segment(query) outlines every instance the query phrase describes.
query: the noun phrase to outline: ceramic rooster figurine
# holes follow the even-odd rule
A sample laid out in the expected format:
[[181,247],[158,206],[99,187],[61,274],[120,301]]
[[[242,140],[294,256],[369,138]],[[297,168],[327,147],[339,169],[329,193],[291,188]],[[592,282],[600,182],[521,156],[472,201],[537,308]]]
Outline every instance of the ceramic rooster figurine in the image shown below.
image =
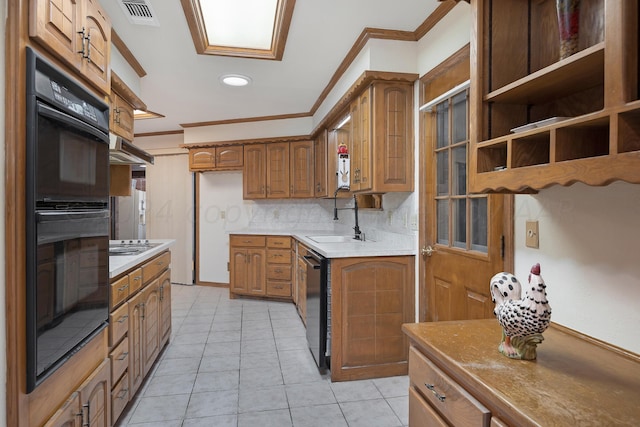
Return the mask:
[[550,324],[551,308],[547,300],[544,281],[540,275],[540,265],[536,264],[531,269],[524,297],[521,297],[521,285],[514,275],[504,272],[496,274],[491,280],[491,289],[492,299],[495,304],[494,313],[503,329],[503,339],[499,347],[501,353],[510,358],[532,360],[536,358],[536,347],[543,339],[542,334]]

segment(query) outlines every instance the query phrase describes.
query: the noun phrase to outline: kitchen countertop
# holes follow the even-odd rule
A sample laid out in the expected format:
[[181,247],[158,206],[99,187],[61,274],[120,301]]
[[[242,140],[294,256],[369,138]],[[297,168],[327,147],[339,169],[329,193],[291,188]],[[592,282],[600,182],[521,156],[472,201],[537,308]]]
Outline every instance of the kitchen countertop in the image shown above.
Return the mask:
[[417,245],[415,236],[396,233],[380,232],[364,241],[354,241],[335,243],[319,243],[312,240],[308,236],[326,236],[330,235],[353,236],[352,232],[341,231],[297,230],[281,230],[250,228],[241,230],[229,231],[229,234],[278,235],[291,236],[309,248],[317,252],[324,257],[329,258],[369,257],[384,256],[396,256],[417,255]]
[[[149,243],[159,243],[159,245],[137,255],[125,255],[109,256],[109,278],[111,279],[144,262],[158,254],[166,250],[176,242],[172,239],[149,239]],[[109,244],[116,244],[120,242],[120,240],[112,240]]]

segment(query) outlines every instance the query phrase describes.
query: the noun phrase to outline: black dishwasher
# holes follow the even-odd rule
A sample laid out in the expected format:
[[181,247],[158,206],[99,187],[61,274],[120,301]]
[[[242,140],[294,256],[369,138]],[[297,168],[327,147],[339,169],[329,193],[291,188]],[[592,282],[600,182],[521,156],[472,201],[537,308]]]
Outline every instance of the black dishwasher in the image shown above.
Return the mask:
[[307,276],[306,287],[306,330],[308,345],[317,365],[321,372],[328,368],[328,359],[326,355],[327,335],[327,259],[313,251],[307,249],[307,253],[303,256],[307,264],[306,271]]

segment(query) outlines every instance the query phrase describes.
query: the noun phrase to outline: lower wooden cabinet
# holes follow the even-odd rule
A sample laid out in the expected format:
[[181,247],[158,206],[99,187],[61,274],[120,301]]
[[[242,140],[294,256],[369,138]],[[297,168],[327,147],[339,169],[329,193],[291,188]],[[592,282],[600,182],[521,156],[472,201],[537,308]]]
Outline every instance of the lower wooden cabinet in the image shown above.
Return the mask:
[[292,296],[292,273],[291,238],[287,236],[236,235],[230,235],[230,298],[240,295],[290,300]]
[[331,329],[332,333],[331,350],[331,380],[340,381],[382,377],[407,374],[408,368],[408,353],[409,341],[402,331],[402,324],[414,321],[415,306],[414,301],[414,256],[338,258],[331,260]]
[[45,427],[78,427],[82,426],[99,427],[111,427],[111,402],[110,393],[111,389],[110,374],[110,360],[106,358],[70,397],[60,409],[46,422]]
[[584,426],[626,426],[637,425],[640,418],[640,358],[620,349],[554,324],[544,332],[544,340],[537,348],[537,359],[533,361],[514,360],[499,354],[498,347],[503,331],[495,319],[415,323],[403,325],[403,330],[410,339],[409,370],[409,422],[410,426],[502,427],[511,426],[526,427],[579,425]]
[[112,387],[110,391],[111,406],[111,415],[114,423],[118,420],[128,403],[135,395],[154,364],[161,350],[169,341],[171,333],[171,271],[169,267],[172,253],[166,251],[126,272],[112,282],[112,289],[117,290],[128,285],[128,295],[110,312],[109,342],[111,365],[110,379]]

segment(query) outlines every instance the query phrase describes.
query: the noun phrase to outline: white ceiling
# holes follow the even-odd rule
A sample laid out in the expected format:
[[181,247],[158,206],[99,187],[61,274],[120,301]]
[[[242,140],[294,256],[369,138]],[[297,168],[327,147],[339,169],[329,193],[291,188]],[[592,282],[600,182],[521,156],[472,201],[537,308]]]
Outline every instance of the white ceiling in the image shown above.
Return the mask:
[[[117,0],[99,0],[111,19],[114,29],[148,74],[140,80],[140,97],[151,111],[163,114],[166,118],[135,121],[135,133],[162,132],[182,130],[180,124],[288,114],[308,113],[365,27],[413,31],[440,5],[436,0],[297,0],[282,61],[276,61],[201,55],[196,53],[186,19],[179,0],[147,0],[151,5],[159,22],[159,27],[131,24],[123,12]],[[218,79],[222,74],[246,74],[254,80],[249,87],[232,88],[222,85]]]

